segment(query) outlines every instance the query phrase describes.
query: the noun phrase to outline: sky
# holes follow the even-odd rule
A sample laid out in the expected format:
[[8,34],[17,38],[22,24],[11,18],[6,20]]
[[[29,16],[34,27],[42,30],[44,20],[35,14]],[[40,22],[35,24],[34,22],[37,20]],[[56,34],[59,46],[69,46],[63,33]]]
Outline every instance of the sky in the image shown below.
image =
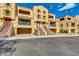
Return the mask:
[[49,13],[55,14],[56,18],[59,18],[65,15],[72,16],[74,16],[79,15],[79,3],[16,3],[17,6],[22,6],[28,8],[32,8],[34,6],[43,6],[48,9]]

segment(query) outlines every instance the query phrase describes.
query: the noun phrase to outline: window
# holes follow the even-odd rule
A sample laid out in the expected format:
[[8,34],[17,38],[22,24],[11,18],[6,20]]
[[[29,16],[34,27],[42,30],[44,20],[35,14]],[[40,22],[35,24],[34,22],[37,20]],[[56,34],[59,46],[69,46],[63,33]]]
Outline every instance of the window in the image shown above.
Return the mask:
[[41,19],[41,15],[37,15],[37,18],[40,19]]
[[5,15],[10,16],[10,12],[12,11],[8,10],[5,10]]
[[68,17],[67,19],[70,20],[72,19]]
[[61,18],[60,21],[64,20],[64,18]]
[[46,19],[46,16],[43,16],[43,19]]
[[10,6],[10,3],[6,3],[7,6]]
[[46,14],[46,11],[43,11],[44,14]]
[[56,27],[56,23],[51,23],[50,21],[50,26],[55,27]]
[[75,23],[71,23],[71,26],[74,27],[75,27]]
[[65,24],[68,26],[68,23]]
[[39,13],[42,11],[39,9],[36,11]]
[[19,10],[19,13],[26,14],[30,15],[30,11],[24,10]]
[[19,25],[31,25],[31,22],[28,20],[20,20],[19,23]]
[[63,24],[60,24],[61,27],[63,27]]
[[53,16],[49,16],[49,18],[53,18]]

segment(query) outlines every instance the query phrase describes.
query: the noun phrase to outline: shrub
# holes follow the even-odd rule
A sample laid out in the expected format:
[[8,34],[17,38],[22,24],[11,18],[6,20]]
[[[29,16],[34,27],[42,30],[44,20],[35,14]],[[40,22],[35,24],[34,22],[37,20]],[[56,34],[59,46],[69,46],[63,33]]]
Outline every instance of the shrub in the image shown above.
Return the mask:
[[64,30],[62,29],[61,28],[60,33],[68,33],[68,30]]
[[35,32],[32,34],[37,35],[38,35],[38,32],[35,28]]

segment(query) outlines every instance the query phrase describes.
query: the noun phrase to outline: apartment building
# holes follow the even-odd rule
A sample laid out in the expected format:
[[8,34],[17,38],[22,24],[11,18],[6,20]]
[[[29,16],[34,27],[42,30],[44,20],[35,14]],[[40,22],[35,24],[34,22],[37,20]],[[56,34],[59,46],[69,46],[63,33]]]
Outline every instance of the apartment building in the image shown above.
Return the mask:
[[7,3],[0,3],[0,36],[5,36],[10,35],[11,31],[12,31],[13,25],[12,24],[14,20],[15,22],[15,12],[16,8],[15,4],[11,3],[13,4]]
[[75,20],[77,25],[76,28],[77,26],[77,33],[79,33],[79,16],[77,15],[73,17],[73,20]]
[[33,8],[27,8],[19,6],[15,6],[17,5],[13,3],[0,3],[0,36],[4,36],[17,35],[22,35],[20,34],[25,35],[52,35],[54,33],[79,33],[79,17],[78,15],[74,16],[64,16],[58,19],[55,19],[55,14],[53,14],[49,13],[48,9],[44,8],[46,7],[40,6],[33,6]]
[[0,5],[0,12],[1,10],[0,17],[0,35],[6,34],[5,35],[5,37],[7,32],[8,34],[7,35],[15,34],[16,35],[22,35],[20,34],[24,35],[22,34],[26,35],[24,34],[29,35],[52,35],[53,33],[57,33],[58,32],[57,28],[58,30],[58,22],[59,21],[55,20],[55,15],[49,13],[48,11],[49,10],[42,6],[34,6],[34,7],[29,9],[29,8],[22,7],[20,6],[16,6],[16,4],[12,3],[3,3],[1,4]]
[[[37,32],[38,30],[38,34],[41,35],[52,35],[54,32],[50,30],[50,19],[54,20],[55,19],[55,15],[51,14],[52,15],[49,14],[47,9],[45,7],[41,6],[34,6],[33,9],[33,15],[34,19],[33,17],[34,23],[33,21],[35,29]],[[53,27],[52,25],[52,28],[55,28],[56,26]],[[49,18],[52,17],[54,18]],[[53,22],[53,21],[52,20],[52,22]],[[54,24],[55,24],[55,23],[54,22]],[[57,29],[57,28],[56,27],[56,29]]]
[[14,28],[16,36],[18,34],[33,34],[33,24],[32,21],[33,23],[33,18],[32,14],[33,14],[31,9],[26,8],[18,6],[17,7],[17,15],[14,22]]
[[64,16],[60,18],[59,21],[59,26],[60,32],[71,33],[77,33],[77,19],[74,18],[76,17],[68,16]]
[[54,33],[59,33],[59,29],[58,22],[60,20],[56,19],[55,20],[55,15],[53,14],[49,14],[48,17],[49,22],[49,26],[50,30]]
[[44,27],[45,26],[47,25],[48,27],[48,10],[42,6],[34,6],[33,9],[33,22],[34,20],[33,24],[34,22],[34,27],[37,32],[38,30],[38,34],[41,35],[47,35],[47,33]]

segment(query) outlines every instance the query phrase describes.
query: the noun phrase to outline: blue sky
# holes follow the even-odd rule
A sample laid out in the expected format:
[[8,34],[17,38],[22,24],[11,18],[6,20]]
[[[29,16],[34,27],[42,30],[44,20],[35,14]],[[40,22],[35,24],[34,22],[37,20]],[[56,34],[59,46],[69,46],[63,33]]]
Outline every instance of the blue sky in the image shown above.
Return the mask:
[[22,6],[28,8],[32,8],[34,6],[43,6],[48,9],[49,13],[55,14],[57,19],[58,18],[59,18],[65,15],[73,16],[78,15],[79,15],[79,3],[16,3],[17,6]]

